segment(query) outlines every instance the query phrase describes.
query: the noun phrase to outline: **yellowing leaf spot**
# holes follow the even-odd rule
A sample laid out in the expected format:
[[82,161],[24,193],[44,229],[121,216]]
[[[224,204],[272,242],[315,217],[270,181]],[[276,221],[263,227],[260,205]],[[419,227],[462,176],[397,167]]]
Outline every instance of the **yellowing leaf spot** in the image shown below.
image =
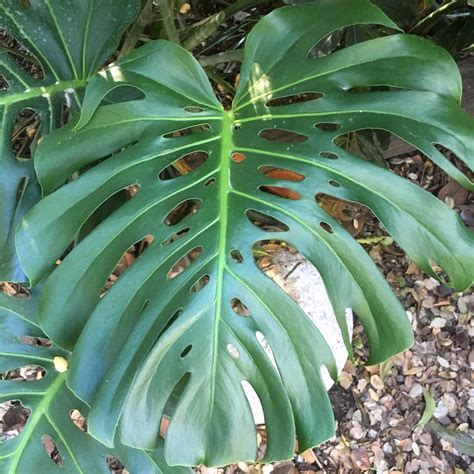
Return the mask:
[[53,360],[54,366],[57,372],[58,372],[62,373],[67,371],[68,367],[68,361],[64,358],[59,356],[55,356]]

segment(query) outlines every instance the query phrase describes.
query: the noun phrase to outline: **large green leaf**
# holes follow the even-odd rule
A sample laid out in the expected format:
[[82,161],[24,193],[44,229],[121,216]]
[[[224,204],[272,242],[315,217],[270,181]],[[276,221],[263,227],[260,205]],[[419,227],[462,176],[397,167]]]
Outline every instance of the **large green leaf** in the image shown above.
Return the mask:
[[31,52],[43,69],[44,78],[37,79],[26,73],[5,49],[0,49],[0,75],[4,76],[9,86],[8,91],[0,91],[0,228],[0,280],[21,281],[26,280],[17,258],[14,245],[14,234],[17,224],[23,216],[40,198],[32,161],[16,158],[11,146],[11,138],[16,116],[25,108],[33,109],[41,116],[41,132],[43,136],[61,124],[62,104],[73,106],[78,98],[77,89],[84,87],[90,77],[99,69],[114,50],[124,30],[136,15],[140,0],[24,0],[2,0],[0,7],[0,29],[7,32]]
[[[25,427],[16,438],[0,443],[0,471],[4,474],[65,472],[69,474],[78,473],[110,473],[106,460],[107,456],[117,456],[132,474],[155,473],[170,473],[183,474],[191,471],[185,468],[170,468],[163,460],[162,447],[152,452],[147,452],[123,446],[118,439],[114,449],[107,448],[74,424],[70,416],[71,411],[78,410],[83,416],[87,416],[88,409],[86,405],[75,397],[66,385],[66,374],[55,370],[54,357],[68,357],[67,353],[55,347],[32,345],[25,342],[27,338],[31,341],[45,336],[38,327],[35,298],[20,300],[0,293],[0,373],[30,365],[39,366],[45,369],[46,374],[42,379],[30,382],[19,380],[0,380],[0,402],[11,400],[18,400],[31,411]],[[43,436],[48,436],[55,442],[60,458],[61,466],[54,463],[43,446],[42,441]]]
[[[124,443],[152,449],[158,441],[159,422],[175,386],[183,380],[165,442],[166,460],[171,464],[220,464],[256,458],[255,424],[240,381],[252,384],[263,406],[268,442],[265,460],[291,458],[296,434],[301,451],[331,437],[335,426],[320,373],[322,364],[335,376],[334,362],[325,342],[301,309],[256,267],[251,249],[258,240],[280,238],[297,247],[321,272],[348,348],[351,349],[344,310],[353,308],[366,330],[370,348],[369,364],[379,362],[411,345],[411,328],[403,310],[369,256],[351,236],[315,202],[315,192],[362,203],[372,209],[388,231],[422,269],[434,277],[433,262],[442,267],[458,290],[466,289],[473,280],[474,261],[473,238],[454,211],[427,192],[384,169],[360,159],[334,145],[336,135],[366,128],[385,129],[407,140],[467,187],[473,185],[432,144],[442,144],[472,166],[473,122],[460,108],[460,76],[449,54],[421,38],[398,35],[363,42],[318,59],[308,58],[311,47],[332,31],[358,23],[396,26],[378,9],[365,0],[323,0],[314,4],[284,7],[263,18],[248,37],[239,88],[231,111],[222,110],[200,65],[181,47],[164,41],[150,43],[98,75],[88,86],[80,122],[55,132],[41,144],[36,168],[46,196],[27,216],[16,234],[21,260],[33,283],[54,269],[46,283],[40,306],[40,319],[45,332],[62,348],[75,348],[69,382],[75,393],[93,407],[89,417],[91,433],[111,446],[119,422]],[[140,191],[93,230],[55,269],[54,265],[90,214],[114,193],[135,184]],[[153,242],[101,299],[104,283],[124,252],[147,235],[154,236]],[[174,179],[161,180],[160,172],[181,157],[195,151],[206,151],[210,157],[199,168]],[[135,86],[145,94],[145,99],[98,107],[109,92],[126,84]],[[186,200],[195,200],[201,207],[174,226],[165,225],[168,213]],[[262,130],[277,128],[301,134],[306,141],[284,143],[261,138]],[[202,254],[174,279],[168,272],[180,258],[198,246]],[[249,209],[283,222],[272,234],[253,224],[257,214],[245,215]],[[262,166],[285,168],[305,180],[294,181],[276,180],[263,173]],[[292,200],[260,190],[260,185],[291,188],[300,198]],[[255,335],[261,332],[274,352],[276,371]],[[236,315],[230,303],[235,297],[247,307],[251,316]],[[396,88],[385,92],[348,92],[380,85]],[[293,104],[277,105],[272,100],[301,93]],[[75,182],[60,187],[68,176],[89,167]],[[210,282],[198,292],[189,291],[206,274]],[[318,123],[338,124],[334,127],[314,127]],[[171,133],[193,127],[194,133]],[[170,242],[169,237],[178,232],[182,237]]]

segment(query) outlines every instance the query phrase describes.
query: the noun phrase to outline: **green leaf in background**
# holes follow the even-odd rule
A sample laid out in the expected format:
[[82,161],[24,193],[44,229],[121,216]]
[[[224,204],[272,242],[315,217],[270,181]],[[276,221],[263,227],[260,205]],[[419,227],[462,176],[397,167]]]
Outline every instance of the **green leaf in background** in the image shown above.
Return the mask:
[[0,7],[0,28],[18,41],[33,55],[33,59],[42,69],[44,78],[38,79],[25,72],[20,65],[5,48],[0,49],[0,74],[8,83],[8,91],[0,91],[0,112],[2,119],[0,123],[0,280],[17,281],[27,281],[18,262],[14,245],[14,235],[17,224],[26,212],[39,200],[40,196],[32,159],[17,158],[10,143],[17,115],[25,109],[35,110],[41,118],[41,125],[37,127],[38,138],[61,125],[62,105],[77,106],[78,96],[77,90],[85,86],[89,78],[98,70],[114,51],[126,27],[131,23],[138,12],[140,0],[30,0],[22,2],[15,0],[2,0]]
[[[76,398],[66,385],[66,373],[56,371],[54,357],[68,358],[68,354],[54,346],[41,346],[34,343],[35,339],[45,337],[39,328],[36,316],[36,298],[22,300],[0,293],[0,372],[4,373],[26,366],[40,366],[47,372],[40,380],[28,381],[17,378],[12,380],[0,378],[0,402],[13,401],[20,401],[23,406],[31,411],[26,424],[19,435],[14,438],[0,443],[0,470],[1,474],[32,473],[50,473],[61,472],[69,474],[110,473],[106,460],[107,456],[114,456],[122,462],[131,474],[157,473],[184,474],[192,471],[185,468],[170,468],[163,460],[162,447],[154,451],[146,452],[123,446],[118,440],[114,449],[107,448],[88,434],[85,425],[81,428],[72,421],[71,415],[74,410],[80,415],[87,416],[88,408],[85,404]],[[59,454],[58,465],[51,459],[43,445],[44,437],[49,437],[55,445]]]
[[[119,427],[124,444],[150,449],[158,444],[160,423],[171,397],[176,400],[165,442],[165,456],[170,465],[219,465],[256,458],[256,427],[241,382],[246,381],[254,388],[263,407],[268,440],[264,462],[292,458],[296,434],[301,452],[333,436],[334,422],[320,370],[324,364],[335,377],[334,360],[325,342],[304,311],[256,266],[252,250],[256,243],[268,239],[283,240],[296,247],[321,273],[347,346],[351,350],[344,312],[351,307],[365,328],[370,348],[369,365],[378,363],[412,345],[412,331],[405,313],[370,257],[348,232],[316,203],[315,194],[320,193],[363,204],[372,210],[393,238],[419,267],[435,278],[434,262],[443,269],[453,287],[464,291],[474,278],[474,239],[455,212],[426,191],[383,168],[363,160],[336,145],[337,136],[373,128],[391,132],[413,145],[459,182],[473,190],[473,184],[436,147],[441,144],[473,167],[474,122],[459,106],[462,85],[455,63],[445,51],[418,37],[397,34],[362,42],[319,58],[310,57],[312,47],[334,31],[356,24],[380,24],[393,29],[397,27],[383,12],[366,0],[324,0],[314,3],[280,8],[261,20],[248,37],[237,94],[231,110],[222,110],[198,61],[178,45],[164,41],[151,42],[98,74],[88,85],[80,120],[48,136],[40,146],[35,166],[46,197],[25,217],[17,234],[17,244],[26,273],[35,284],[51,271],[40,302],[39,318],[46,333],[58,346],[74,350],[68,378],[71,389],[90,406],[89,432],[111,446]],[[55,267],[89,216],[113,195],[132,186],[139,192],[106,218]],[[126,250],[146,238],[150,244],[104,296],[104,284]],[[120,93],[122,86],[135,87],[145,95],[142,99],[99,107],[111,90]],[[202,160],[186,172],[176,172],[182,162],[198,153]],[[274,353],[277,370],[257,338],[261,333]],[[89,167],[79,178],[63,186],[69,175]],[[390,86],[392,90],[365,92],[376,86]],[[184,261],[191,262],[182,272],[175,269]]]

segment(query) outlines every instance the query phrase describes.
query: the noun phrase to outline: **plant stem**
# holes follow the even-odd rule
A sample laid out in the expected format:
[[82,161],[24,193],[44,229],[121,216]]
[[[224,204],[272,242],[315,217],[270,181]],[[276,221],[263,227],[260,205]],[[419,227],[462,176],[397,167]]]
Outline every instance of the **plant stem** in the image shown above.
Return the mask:
[[119,54],[119,58],[126,55],[134,49],[138,41],[146,26],[153,21],[153,0],[147,0],[147,1],[139,16],[135,22],[127,35],[121,48]]
[[163,25],[163,28],[166,38],[173,42],[180,43],[179,34],[174,21],[174,0],[156,0],[160,13]]
[[438,19],[440,17],[451,11],[461,7],[466,6],[466,0],[454,0],[442,6],[434,11],[429,15],[425,17],[412,27],[409,33],[415,34],[420,32],[424,32],[428,31],[431,27]]
[[231,5],[230,5],[222,11],[211,16],[203,23],[194,29],[182,44],[187,49],[191,51],[193,50],[213,34],[224,21],[238,12],[251,7],[264,3],[269,0],[239,0]]
[[211,66],[222,63],[226,62],[233,61],[241,62],[243,58],[243,49],[237,50],[230,50],[219,53],[209,56],[202,56],[198,57],[200,64],[204,67]]

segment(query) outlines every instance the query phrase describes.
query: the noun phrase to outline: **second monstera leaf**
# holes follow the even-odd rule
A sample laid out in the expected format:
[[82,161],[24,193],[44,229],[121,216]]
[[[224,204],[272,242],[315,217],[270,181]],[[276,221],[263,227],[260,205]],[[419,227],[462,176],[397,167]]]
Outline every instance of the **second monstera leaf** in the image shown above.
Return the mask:
[[[57,370],[56,358],[60,358],[64,361],[69,355],[53,345],[48,345],[38,325],[36,307],[36,296],[23,300],[8,296],[0,292],[0,402],[12,401],[21,403],[30,413],[25,425],[16,438],[0,442],[0,470],[1,474],[31,473],[55,473],[65,472],[69,474],[98,473],[109,474],[110,470],[107,464],[107,458],[111,456],[120,458],[130,473],[177,474],[190,474],[190,470],[186,468],[171,468],[163,461],[162,446],[151,453],[124,446],[118,441],[113,449],[106,447],[88,434],[86,419],[88,408],[69,389],[66,384],[66,372]],[[38,369],[36,380],[27,381],[18,376],[11,376],[27,367]],[[46,447],[56,453],[47,452]]]
[[[330,32],[355,24],[372,23],[395,29],[396,25],[367,0],[323,0],[316,3],[278,9],[262,20],[248,37],[239,87],[231,111],[220,106],[202,68],[188,52],[167,41],[152,42],[103,71],[88,85],[81,120],[49,136],[40,147],[36,169],[46,197],[25,217],[16,239],[26,273],[35,283],[49,273],[40,305],[40,321],[46,333],[62,348],[74,348],[69,383],[74,392],[91,406],[89,431],[112,446],[118,424],[125,444],[152,449],[158,441],[160,421],[172,395],[174,409],[164,445],[169,464],[216,465],[256,458],[255,423],[241,383],[246,381],[255,389],[263,407],[268,440],[264,461],[291,458],[296,435],[300,451],[316,445],[333,435],[334,421],[320,372],[323,365],[335,376],[334,360],[323,338],[295,302],[257,268],[251,251],[257,242],[268,239],[283,240],[298,248],[321,272],[348,348],[350,344],[345,318],[346,308],[352,308],[364,326],[370,346],[370,364],[382,361],[412,344],[411,328],[403,310],[369,256],[341,225],[316,204],[315,194],[320,193],[361,203],[370,208],[419,267],[434,277],[433,262],[442,267],[456,289],[463,290],[473,281],[474,259],[473,238],[454,211],[423,190],[384,169],[357,158],[335,144],[336,136],[371,127],[391,131],[419,149],[457,180],[472,189],[472,183],[439,152],[435,145],[447,147],[468,164],[472,164],[474,122],[459,108],[460,78],[454,62],[443,50],[417,37],[395,35],[364,42],[314,60],[309,51]],[[129,201],[107,217],[55,267],[88,217],[113,195],[132,186],[138,190]],[[146,238],[151,244],[101,299],[103,285],[127,248]],[[133,86],[145,94],[143,99],[112,105],[99,106],[110,91],[123,86]],[[256,337],[261,332],[275,355],[276,369]],[[176,263],[188,255],[195,258],[182,273],[174,272]],[[199,166],[182,169],[196,153],[200,156]],[[394,90],[359,92],[374,86],[389,86]],[[72,173],[83,170],[79,179],[62,186]]]

